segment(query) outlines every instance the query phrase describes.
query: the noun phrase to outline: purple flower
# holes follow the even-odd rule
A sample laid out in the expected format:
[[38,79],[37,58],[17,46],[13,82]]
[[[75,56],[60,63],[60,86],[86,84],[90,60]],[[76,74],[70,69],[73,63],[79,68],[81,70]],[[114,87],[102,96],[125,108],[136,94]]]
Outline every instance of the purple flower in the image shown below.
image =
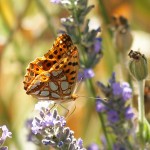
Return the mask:
[[2,136],[0,139],[0,141],[3,140],[4,140],[8,137],[11,138],[12,136],[11,137],[12,133],[10,132],[9,131],[6,125],[4,125],[0,127],[2,130],[3,131]]
[[83,141],[80,137],[77,141],[77,145],[81,148],[83,148]]
[[127,82],[123,82],[121,85],[123,90],[122,95],[124,101],[125,101],[131,98],[132,96],[132,90]]
[[106,106],[101,102],[100,97],[98,100],[97,98],[96,105],[96,111],[99,112],[104,112],[106,110]]
[[119,118],[118,114],[115,110],[111,110],[107,112],[108,116],[109,123],[110,122],[114,123],[118,122]]
[[88,77],[88,79],[94,77],[95,74],[94,73],[92,69],[91,68],[87,68],[85,69],[84,70],[84,76],[87,80]]
[[[116,83],[115,73],[113,73],[108,85],[109,86],[105,86],[103,83],[99,82],[98,81],[98,85],[103,93],[104,93],[107,99],[108,99],[106,104],[105,107],[101,101],[97,101],[96,104],[96,108],[98,112],[105,112],[107,115],[108,125],[116,136],[116,142],[118,142],[114,144],[114,150],[125,150],[124,143],[122,142],[128,140],[128,139],[130,135],[128,127],[126,124],[127,123],[132,123],[131,120],[132,119],[134,115],[132,109],[129,105],[127,107],[127,103],[126,101],[130,99],[132,95],[132,90],[127,82],[121,82],[123,83],[117,82]],[[122,136],[122,132],[124,135],[128,135],[126,136]],[[105,145],[104,143],[104,147],[107,147]],[[119,128],[119,132],[118,130]]]
[[119,143],[120,144],[114,144],[113,146],[113,150],[126,150],[125,146]]
[[62,0],[50,0],[51,3],[59,4],[61,1]]
[[92,144],[88,146],[87,150],[100,150],[97,144],[93,143]]
[[31,131],[29,135],[30,141],[31,141],[37,144],[37,143],[51,146],[54,148],[68,149],[72,149],[85,150],[83,147],[83,141],[80,139],[78,139],[78,140],[74,138],[74,132],[68,127],[66,127],[66,121],[64,117],[63,116],[59,116],[57,111],[55,108],[52,112],[51,109],[51,108],[48,103],[42,102],[45,104],[39,103],[37,103],[42,105],[40,106],[36,105],[35,109],[39,111],[39,116],[34,118],[31,125],[29,121],[28,128],[29,126],[33,134],[31,134]]
[[[44,121],[42,123],[43,127],[52,126],[52,128],[57,120],[54,119],[52,115],[53,114],[48,114],[50,115],[46,115],[44,118]],[[61,125],[63,126],[62,123]]]
[[38,134],[39,133],[40,135],[42,128],[43,130],[42,124],[41,126],[41,121],[37,118],[36,118],[32,121],[32,125],[31,129],[34,134]]
[[99,52],[101,49],[102,38],[96,38],[95,41],[94,45],[94,49],[95,53],[99,53]]
[[123,90],[122,97],[123,95],[123,100],[125,100],[125,101],[131,98],[132,96],[132,89],[130,88],[124,88]]
[[4,146],[0,148],[0,150],[8,150],[8,147],[6,146]]
[[133,110],[129,105],[126,109],[125,115],[126,119],[132,119],[134,115]]
[[116,82],[117,83],[113,83],[112,86],[113,94],[116,96],[120,96],[122,93],[122,89],[120,83]]
[[5,146],[2,146],[4,143],[7,137],[11,138],[12,136],[11,137],[12,134],[8,129],[6,125],[2,125],[4,126],[0,126],[0,128],[2,131],[2,136],[0,138],[0,149],[2,150],[6,150],[9,148]]
[[90,79],[90,78],[94,77],[95,74],[94,73],[92,69],[90,68],[86,68],[85,70],[84,68],[82,72],[81,70],[78,74],[78,81],[86,79]]
[[83,71],[79,71],[78,76],[78,81],[80,82],[84,80],[84,76]]
[[122,82],[121,85],[122,88],[124,88],[128,87],[129,89],[130,86],[128,82]]
[[53,128],[55,125],[59,124],[60,128],[61,127],[65,126],[66,122],[63,117],[55,118],[54,115],[56,112],[56,110],[54,110],[53,114],[51,113],[46,113],[42,119],[35,118],[32,123],[32,128],[31,128],[33,133],[35,134],[39,134],[37,133],[41,134],[43,129],[45,129],[47,127]]
[[119,82],[116,82],[112,84],[113,94],[116,96],[122,96],[122,99],[125,101],[131,98],[132,94],[132,90],[127,82],[124,82],[120,84]]

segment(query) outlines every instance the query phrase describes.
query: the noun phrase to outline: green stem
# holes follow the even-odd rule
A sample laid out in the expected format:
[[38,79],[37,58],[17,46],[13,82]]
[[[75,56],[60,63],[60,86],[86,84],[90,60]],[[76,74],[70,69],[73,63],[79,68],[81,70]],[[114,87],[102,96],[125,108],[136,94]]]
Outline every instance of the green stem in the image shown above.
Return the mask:
[[[101,127],[105,137],[107,144],[107,146],[108,150],[111,150],[111,145],[108,134],[107,133],[106,127],[104,122],[104,118],[102,114],[100,112],[99,115],[98,114],[101,123]],[[86,84],[87,86],[89,91],[93,97],[96,97],[96,93],[92,82],[92,79],[88,79],[86,80]],[[89,117],[91,113],[92,109],[88,109],[91,111],[88,111],[87,117],[88,115],[88,120],[89,122]],[[87,122],[86,123],[87,125]]]
[[108,70],[106,70],[108,74],[112,74],[112,73],[114,70],[114,65],[116,65],[117,61],[117,55],[118,55],[115,50],[114,46],[112,42],[112,33],[110,29],[108,28],[110,24],[110,17],[107,10],[106,9],[105,3],[104,0],[97,0],[99,5],[98,4],[100,14],[102,18],[103,22],[103,30],[102,34],[103,42],[103,48],[105,49],[103,59],[105,61],[106,67],[104,67]]
[[143,80],[139,81],[138,82],[139,93],[138,104],[138,110],[139,114],[138,118],[139,122],[139,131],[140,137],[142,142],[144,142],[143,136],[144,126],[145,111],[144,104],[144,91],[143,84]]
[[[104,24],[106,25],[110,24],[110,18],[108,13],[106,9],[106,7],[104,3],[104,0],[98,0],[99,4],[98,7],[99,5],[99,9],[101,13],[101,15],[103,18]],[[108,31],[110,35],[111,37],[112,35],[112,34],[109,29]]]
[[129,150],[133,150],[132,146],[128,139],[126,141],[125,139],[125,144]]

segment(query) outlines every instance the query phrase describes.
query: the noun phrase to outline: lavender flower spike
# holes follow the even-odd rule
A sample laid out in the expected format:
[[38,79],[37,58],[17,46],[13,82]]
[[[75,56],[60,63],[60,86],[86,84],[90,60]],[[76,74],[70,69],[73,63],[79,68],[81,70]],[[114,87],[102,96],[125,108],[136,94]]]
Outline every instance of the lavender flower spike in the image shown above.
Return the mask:
[[113,73],[111,78],[109,81],[108,85],[106,87],[103,83],[99,82],[98,83],[99,88],[100,88],[106,97],[107,99],[107,103],[102,103],[102,102],[99,98],[96,102],[96,108],[97,112],[104,113],[107,115],[108,125],[112,130],[115,136],[116,136],[116,139],[113,150],[114,149],[115,150],[131,149],[130,146],[131,145],[130,142],[129,137],[131,133],[129,131],[129,125],[132,130],[132,120],[134,116],[134,113],[132,108],[128,102],[131,99],[132,95],[132,90],[128,82],[117,82],[115,77],[115,73]]
[[43,102],[45,104],[41,104],[42,102],[40,102],[41,106],[43,107],[39,107],[39,102],[36,106],[36,110],[39,110],[39,116],[38,116],[34,118],[30,127],[33,134],[30,133],[28,137],[30,137],[31,141],[35,143],[46,145],[52,147],[56,149],[77,150],[85,150],[85,148],[83,148],[83,143],[82,139],[76,139],[74,136],[74,132],[68,127],[66,127],[66,121],[64,117],[59,115],[56,109],[55,108],[52,112],[51,108],[52,107],[48,105],[48,103]]

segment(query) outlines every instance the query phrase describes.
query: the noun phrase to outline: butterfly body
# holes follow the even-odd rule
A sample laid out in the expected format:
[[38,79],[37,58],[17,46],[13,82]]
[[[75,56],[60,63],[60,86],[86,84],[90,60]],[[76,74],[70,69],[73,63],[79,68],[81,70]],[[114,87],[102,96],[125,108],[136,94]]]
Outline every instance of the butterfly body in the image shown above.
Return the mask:
[[76,83],[79,66],[79,59],[77,47],[73,45],[73,44],[70,37],[66,34],[62,34],[62,35],[58,37],[54,43],[52,48],[42,57],[38,58],[34,61],[30,63],[27,69],[27,72],[24,79],[24,90],[25,88],[27,94],[35,97],[40,100],[51,100],[57,102],[55,103],[60,103],[67,102],[73,100],[74,100],[78,97],[73,93],[74,91],[75,85]]

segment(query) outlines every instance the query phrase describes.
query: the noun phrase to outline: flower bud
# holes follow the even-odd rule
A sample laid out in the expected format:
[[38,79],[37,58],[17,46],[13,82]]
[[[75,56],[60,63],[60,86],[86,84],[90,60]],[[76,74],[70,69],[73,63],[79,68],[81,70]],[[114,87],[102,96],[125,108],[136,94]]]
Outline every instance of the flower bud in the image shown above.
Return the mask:
[[147,60],[145,56],[139,52],[131,50],[129,53],[129,56],[131,59],[129,63],[129,69],[131,73],[138,81],[143,80],[145,79],[148,74],[148,71]]

